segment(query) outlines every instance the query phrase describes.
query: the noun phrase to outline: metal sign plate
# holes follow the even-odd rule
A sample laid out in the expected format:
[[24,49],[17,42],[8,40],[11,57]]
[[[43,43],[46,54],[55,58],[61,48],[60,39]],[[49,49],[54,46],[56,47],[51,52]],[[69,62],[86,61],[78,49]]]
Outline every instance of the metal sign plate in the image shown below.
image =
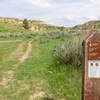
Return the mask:
[[90,60],[88,62],[88,77],[91,78],[100,78],[100,61],[96,61]]
[[91,78],[100,78],[100,42],[96,41],[91,41],[89,42],[88,43],[88,77]]

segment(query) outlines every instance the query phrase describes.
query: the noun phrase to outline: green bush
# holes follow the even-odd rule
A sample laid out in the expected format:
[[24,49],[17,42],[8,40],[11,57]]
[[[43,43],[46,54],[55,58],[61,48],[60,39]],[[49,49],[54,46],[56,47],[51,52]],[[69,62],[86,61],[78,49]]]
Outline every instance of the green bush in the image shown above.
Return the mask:
[[29,29],[29,23],[27,19],[24,19],[23,22],[23,26],[25,29]]
[[54,50],[55,54],[55,56],[60,57],[64,62],[66,64],[70,63],[71,64],[75,64],[76,66],[80,66],[81,65],[82,53],[83,55],[82,50],[82,40],[79,39],[81,38],[77,38],[73,39],[73,40],[68,42],[61,45],[56,46]]

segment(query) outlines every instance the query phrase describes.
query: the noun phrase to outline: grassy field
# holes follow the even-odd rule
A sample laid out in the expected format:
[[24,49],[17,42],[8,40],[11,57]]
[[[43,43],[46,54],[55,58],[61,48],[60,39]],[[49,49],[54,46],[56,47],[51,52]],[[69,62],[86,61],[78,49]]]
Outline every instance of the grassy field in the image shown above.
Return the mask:
[[[33,36],[30,38],[23,38],[17,37],[1,38],[0,41],[0,89],[0,100],[81,100],[81,93],[82,81],[81,77],[82,75],[81,68],[75,68],[75,65],[69,64],[65,65],[60,59],[54,56],[54,54],[53,50],[55,46],[55,45],[62,44],[65,42],[72,40],[72,38],[69,38],[63,41],[59,39],[50,39],[48,40],[45,38],[44,37],[42,41],[41,39],[42,35],[35,35],[37,36]],[[14,41],[16,40],[22,40],[20,41]],[[7,42],[2,42],[5,41]]]

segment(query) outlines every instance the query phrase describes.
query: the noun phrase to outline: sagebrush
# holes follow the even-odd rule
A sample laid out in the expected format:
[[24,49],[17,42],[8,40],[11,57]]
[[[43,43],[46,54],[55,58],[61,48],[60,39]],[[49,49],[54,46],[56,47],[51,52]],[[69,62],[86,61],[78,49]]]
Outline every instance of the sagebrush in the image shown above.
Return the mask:
[[67,63],[71,64],[75,64],[76,66],[80,66],[82,62],[83,53],[82,48],[82,40],[78,37],[77,37],[72,40],[74,41],[68,41],[68,42],[61,45],[56,46],[54,50],[55,54],[55,56],[59,57],[63,60],[65,64],[69,64]]

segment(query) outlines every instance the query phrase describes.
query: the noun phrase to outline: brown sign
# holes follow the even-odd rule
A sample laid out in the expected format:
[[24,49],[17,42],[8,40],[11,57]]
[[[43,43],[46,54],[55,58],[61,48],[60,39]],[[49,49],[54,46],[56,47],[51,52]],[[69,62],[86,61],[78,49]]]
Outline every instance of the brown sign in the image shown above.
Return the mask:
[[98,30],[93,30],[91,31],[90,31],[85,39],[83,45],[84,43],[84,59],[83,74],[83,89],[82,94],[83,92],[82,100],[100,100],[100,32],[96,31]]
[[90,41],[92,42],[88,42],[88,60],[100,60],[100,42],[96,41]]

